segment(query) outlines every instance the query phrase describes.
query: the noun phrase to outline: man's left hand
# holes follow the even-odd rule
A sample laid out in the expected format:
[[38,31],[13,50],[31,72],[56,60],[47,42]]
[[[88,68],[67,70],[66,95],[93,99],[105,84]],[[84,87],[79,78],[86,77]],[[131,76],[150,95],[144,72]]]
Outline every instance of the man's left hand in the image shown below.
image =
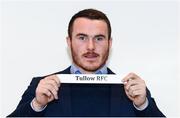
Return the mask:
[[140,77],[133,73],[129,73],[122,81],[123,81],[124,85],[125,92],[129,99],[133,101],[134,104],[138,107],[139,107],[145,103],[146,99],[146,86],[145,81],[140,78]]

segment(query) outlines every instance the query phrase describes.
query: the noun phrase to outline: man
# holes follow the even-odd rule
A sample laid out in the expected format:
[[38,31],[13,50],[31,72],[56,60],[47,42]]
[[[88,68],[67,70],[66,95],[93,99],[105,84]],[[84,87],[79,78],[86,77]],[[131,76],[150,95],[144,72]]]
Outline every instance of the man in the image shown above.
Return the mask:
[[100,11],[93,9],[86,9],[79,12],[72,17],[69,24],[68,28],[68,32],[67,43],[71,51],[73,61],[72,65],[63,71],[58,72],[47,76],[33,78],[33,79],[30,85],[23,95],[22,99],[14,112],[8,116],[129,116],[164,116],[161,112],[157,107],[153,98],[151,98],[150,93],[147,89],[144,81],[137,75],[133,73],[128,74],[123,80],[124,84],[62,84],[59,80],[56,74],[114,74],[106,65],[106,61],[107,61],[112,42],[111,35],[111,26],[109,21],[106,15]]

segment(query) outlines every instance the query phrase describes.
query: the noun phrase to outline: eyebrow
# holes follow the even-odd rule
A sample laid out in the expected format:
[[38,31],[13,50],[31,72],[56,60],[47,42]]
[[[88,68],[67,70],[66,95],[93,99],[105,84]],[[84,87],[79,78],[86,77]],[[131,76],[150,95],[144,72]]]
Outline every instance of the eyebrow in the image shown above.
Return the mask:
[[75,36],[83,36],[88,37],[88,35],[83,33],[79,33]]
[[105,35],[99,34],[94,36],[97,37],[101,37],[106,38]]
[[[83,33],[79,33],[75,36],[83,36],[88,37],[88,35]],[[96,37],[101,37],[106,38],[106,36],[102,34],[98,34],[98,35],[93,36]]]

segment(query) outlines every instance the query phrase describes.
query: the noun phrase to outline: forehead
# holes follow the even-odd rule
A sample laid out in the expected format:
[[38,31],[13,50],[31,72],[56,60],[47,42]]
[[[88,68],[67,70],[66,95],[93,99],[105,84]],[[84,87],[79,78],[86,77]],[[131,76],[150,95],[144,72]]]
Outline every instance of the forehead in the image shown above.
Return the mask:
[[99,33],[102,34],[108,34],[108,29],[107,24],[104,20],[100,20],[92,19],[85,18],[81,17],[83,18],[78,18],[74,21],[73,26],[73,30],[72,30],[73,32],[71,33],[80,33],[95,34]]

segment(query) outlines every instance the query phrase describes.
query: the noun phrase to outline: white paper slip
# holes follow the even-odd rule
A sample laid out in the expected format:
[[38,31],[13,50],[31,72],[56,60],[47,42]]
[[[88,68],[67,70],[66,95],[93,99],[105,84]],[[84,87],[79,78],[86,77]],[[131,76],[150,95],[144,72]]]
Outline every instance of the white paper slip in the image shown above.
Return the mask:
[[111,74],[57,74],[58,78],[59,78],[61,83],[72,83],[87,84],[122,84],[122,81],[120,81],[124,78],[122,76]]

